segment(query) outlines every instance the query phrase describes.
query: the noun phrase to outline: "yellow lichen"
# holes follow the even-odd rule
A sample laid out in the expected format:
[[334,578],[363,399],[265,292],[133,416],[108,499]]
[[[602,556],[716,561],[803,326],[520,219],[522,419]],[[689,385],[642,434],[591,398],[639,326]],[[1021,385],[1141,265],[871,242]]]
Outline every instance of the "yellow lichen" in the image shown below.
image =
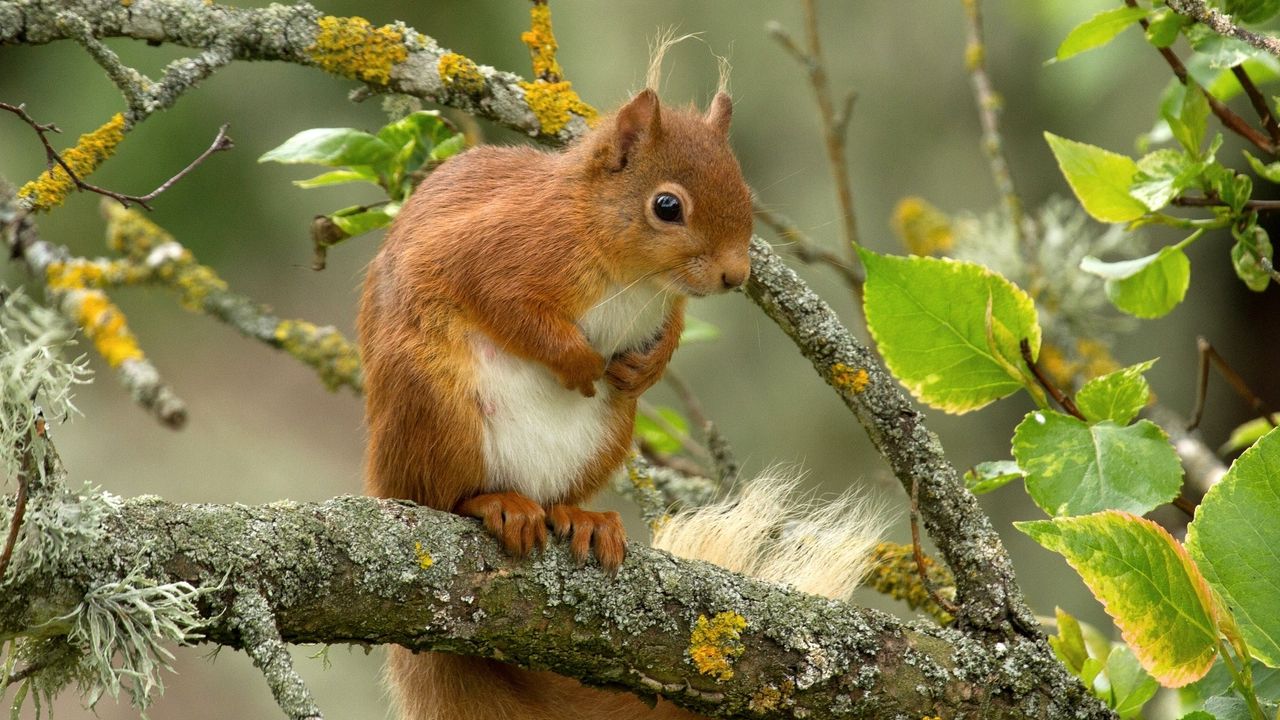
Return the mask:
[[345,384],[358,388],[357,379],[360,367],[360,361],[357,349],[332,327],[319,327],[309,322],[297,320],[281,320],[274,333],[275,340],[280,348],[317,370],[323,383],[331,390]]
[[117,204],[104,202],[100,208],[107,220],[107,244],[109,248],[134,260],[144,260],[156,246],[174,241],[173,236],[164,230],[140,212],[124,208]]
[[102,281],[103,272],[102,268],[93,263],[80,260],[65,262],[52,262],[46,268],[46,283],[49,289],[55,291],[63,291],[81,289],[98,285]]
[[123,313],[108,300],[105,294],[97,290],[84,290],[77,293],[75,313],[78,324],[110,367],[115,368],[127,360],[144,358],[135,338],[128,328]]
[[[934,617],[941,625],[949,624],[954,619],[936,603],[921,580],[912,547],[890,542],[882,542],[873,549],[873,569],[867,578],[867,584],[878,592],[904,602],[913,610],[920,609]],[[954,595],[954,580],[949,571],[926,556],[924,560],[925,572],[940,595]]]
[[393,67],[407,59],[408,51],[403,42],[403,33],[391,26],[375,27],[362,17],[341,18],[333,16],[324,16],[317,21],[319,29],[313,44],[306,49],[315,65],[329,72],[372,83],[388,84]]
[[556,58],[558,46],[552,30],[550,6],[545,3],[535,3],[531,9],[531,29],[521,34],[521,41],[530,48],[534,77],[553,83],[558,82],[563,76],[563,72]]
[[742,615],[731,611],[724,611],[709,619],[704,615],[699,616],[691,633],[688,653],[695,666],[701,674],[712,676],[719,681],[730,680],[733,676],[732,663],[743,654],[745,648],[740,639],[741,633],[747,626],[747,621]]
[[779,687],[771,685],[766,685],[755,692],[749,702],[749,709],[757,713],[773,712],[781,708],[790,700],[795,688],[794,682],[787,680]]
[[[93,172],[108,158],[113,155],[118,144],[124,139],[125,121],[123,114],[117,113],[106,123],[95,130],[80,136],[76,144],[60,153],[63,162],[82,180]],[[31,201],[34,209],[47,210],[61,205],[75,186],[74,181],[60,165],[54,166],[20,188],[19,195]]]
[[429,569],[433,565],[434,561],[432,557],[425,549],[423,545],[419,540],[415,544],[415,551],[420,569]]
[[469,94],[478,93],[484,89],[485,81],[476,64],[468,58],[457,53],[445,53],[438,62],[438,71],[445,86]]
[[979,43],[971,43],[966,46],[965,53],[965,65],[968,70],[972,71],[978,68],[983,64],[985,57],[985,48],[983,44]]
[[943,212],[920,197],[907,197],[900,200],[894,211],[891,224],[894,231],[910,253],[924,256],[933,255],[951,248],[954,243],[954,235],[950,220]]
[[579,97],[569,81],[563,81],[551,83],[540,81],[532,82],[522,81],[518,84],[525,90],[526,103],[539,121],[542,133],[546,135],[554,135],[566,126],[571,118],[571,112],[584,118],[589,125],[593,125],[598,115],[597,111]]
[[856,394],[862,392],[866,387],[869,381],[868,372],[864,369],[851,367],[842,363],[836,363],[831,366],[831,377],[833,385],[843,392]]

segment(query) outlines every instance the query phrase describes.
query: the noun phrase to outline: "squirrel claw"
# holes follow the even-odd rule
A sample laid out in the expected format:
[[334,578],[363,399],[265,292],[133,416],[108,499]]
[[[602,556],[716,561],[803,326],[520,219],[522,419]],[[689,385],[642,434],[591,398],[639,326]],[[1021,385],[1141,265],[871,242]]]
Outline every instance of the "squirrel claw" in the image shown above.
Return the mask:
[[601,512],[587,511],[572,505],[557,504],[550,507],[547,518],[557,538],[570,540],[570,552],[579,565],[583,565],[593,553],[604,569],[611,573],[615,573],[625,557],[625,532],[618,512]]
[[527,556],[533,549],[545,547],[546,535],[546,520],[544,508],[520,493],[504,492],[477,495],[460,503],[454,511],[459,514],[481,519],[488,531],[498,539],[508,553],[519,558]]

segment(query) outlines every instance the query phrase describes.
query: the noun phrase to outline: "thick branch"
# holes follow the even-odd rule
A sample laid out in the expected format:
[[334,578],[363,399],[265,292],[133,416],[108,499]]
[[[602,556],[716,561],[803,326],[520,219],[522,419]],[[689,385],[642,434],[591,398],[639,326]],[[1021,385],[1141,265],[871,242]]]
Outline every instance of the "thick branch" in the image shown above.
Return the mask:
[[1227,16],[1209,6],[1202,0],[1167,0],[1168,7],[1178,13],[1206,25],[1219,34],[1246,42],[1256,48],[1280,57],[1280,39],[1250,31],[1233,24]]
[[[238,587],[254,587],[266,599],[284,641],[312,643],[398,643],[408,647],[499,657],[526,667],[552,670],[602,686],[667,697],[677,704],[721,718],[746,713],[758,718],[980,717],[987,718],[1104,718],[1110,715],[1044,653],[1040,643],[1019,638],[988,645],[944,628],[904,624],[884,614],[789,591],[632,544],[618,577],[610,578],[595,568],[578,569],[563,548],[555,547],[528,562],[509,561],[477,523],[401,502],[346,497],[319,504],[276,503],[264,506],[174,505],[150,497],[128,501],[108,519],[104,540],[66,549],[63,563],[42,567],[20,585],[0,593],[0,639],[9,638],[73,610],[85,588],[120,578],[124,559],[141,558],[143,576],[160,583],[184,581],[213,590],[206,595],[207,641],[239,648],[252,642],[235,612],[225,612]],[[720,680],[699,673],[686,657],[696,618],[728,612],[747,620],[731,678]],[[56,622],[41,632],[64,630]]]

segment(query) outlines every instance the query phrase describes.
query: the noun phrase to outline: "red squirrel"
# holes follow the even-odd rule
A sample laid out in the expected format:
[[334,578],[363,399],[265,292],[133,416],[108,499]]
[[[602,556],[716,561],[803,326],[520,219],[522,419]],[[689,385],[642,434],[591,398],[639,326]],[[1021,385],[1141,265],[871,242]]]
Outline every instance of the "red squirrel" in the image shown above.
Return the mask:
[[[524,147],[476,147],[446,162],[421,184],[400,212],[367,274],[358,321],[364,367],[367,423],[366,486],[369,495],[398,498],[480,519],[509,552],[520,557],[545,544],[548,526],[581,563],[592,556],[612,571],[624,560],[625,534],[617,513],[580,509],[621,466],[630,449],[637,397],[660,378],[679,341],[686,298],[723,292],[743,285],[749,274],[748,245],[753,223],[751,196],[727,140],[733,102],[721,91],[705,113],[662,105],[653,89],[644,89],[569,148],[556,152]],[[479,659],[433,654],[415,656],[397,648],[389,663],[406,718],[593,717],[563,705],[564,680]],[[613,696],[642,714],[649,710],[636,699]]]

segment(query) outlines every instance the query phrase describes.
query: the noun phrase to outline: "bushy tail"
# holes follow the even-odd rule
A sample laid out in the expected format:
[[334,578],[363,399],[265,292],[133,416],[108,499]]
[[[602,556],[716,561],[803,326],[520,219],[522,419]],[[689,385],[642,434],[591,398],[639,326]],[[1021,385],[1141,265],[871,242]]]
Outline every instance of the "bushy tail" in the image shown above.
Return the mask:
[[762,580],[789,585],[797,590],[846,601],[873,566],[872,552],[892,519],[884,507],[849,492],[829,503],[820,503],[797,492],[800,475],[774,470],[746,483],[737,495],[717,503],[683,511],[658,528],[651,544],[680,557],[703,560]]

